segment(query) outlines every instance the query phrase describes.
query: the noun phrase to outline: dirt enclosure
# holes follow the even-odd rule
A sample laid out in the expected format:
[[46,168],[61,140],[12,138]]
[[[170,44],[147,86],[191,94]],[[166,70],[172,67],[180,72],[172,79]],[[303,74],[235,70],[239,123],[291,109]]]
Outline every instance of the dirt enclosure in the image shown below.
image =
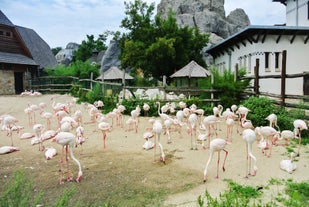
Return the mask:
[[[44,142],[45,147],[51,146],[57,149],[58,155],[49,160],[45,159],[44,152],[38,150],[38,145],[30,145],[30,139],[21,140],[16,132],[13,132],[13,138],[14,146],[19,147],[20,151],[7,154],[0,155],[0,190],[18,169],[26,173],[33,183],[36,192],[44,192],[43,201],[51,204],[65,189],[74,189],[72,201],[90,205],[108,203],[114,206],[196,206],[197,197],[207,191],[213,196],[217,196],[226,189],[227,184],[223,179],[230,179],[242,185],[259,186],[265,186],[271,178],[278,179],[292,179],[296,182],[309,181],[309,150],[308,146],[302,146],[297,162],[297,169],[292,175],[279,168],[280,160],[289,158],[286,148],[282,146],[273,147],[273,152],[270,158],[263,155],[256,142],[253,146],[253,153],[257,158],[258,171],[255,177],[244,178],[246,171],[245,143],[240,135],[234,129],[232,143],[225,148],[229,151],[225,167],[226,171],[219,170],[219,179],[215,179],[217,155],[215,155],[209,167],[207,182],[203,184],[203,173],[205,165],[209,157],[209,150],[204,150],[199,142],[198,150],[190,150],[190,136],[183,127],[181,133],[171,132],[172,143],[167,144],[167,135],[161,134],[161,140],[166,156],[166,163],[158,162],[153,162],[153,149],[145,151],[142,147],[144,143],[143,133],[152,126],[146,117],[140,117],[138,132],[126,131],[127,126],[119,127],[114,124],[112,131],[107,133],[107,149],[103,149],[102,133],[97,128],[97,123],[91,124],[84,124],[86,141],[81,147],[74,148],[75,157],[80,161],[82,167],[83,175],[81,182],[66,182],[62,185],[59,184],[59,159],[62,151],[60,145],[49,140]],[[5,96],[0,96],[0,115],[9,114],[19,119],[18,125],[25,126],[21,133],[32,132],[32,127],[28,123],[28,118],[24,111],[28,103],[37,104],[43,102],[47,104],[46,111],[52,112],[52,101],[61,102],[66,102],[72,99],[69,95],[60,95],[51,101],[52,94],[37,97]],[[75,110],[80,109],[83,113],[83,122],[90,122],[90,116],[83,105],[77,103]],[[1,131],[1,146],[7,146],[12,143],[5,131]],[[226,138],[226,127],[224,123],[220,123],[219,137]],[[78,169],[73,160],[69,159],[69,166],[76,178]],[[46,120],[40,117],[39,112],[36,113],[36,123],[46,124]],[[55,118],[53,118],[51,127],[56,130],[58,126]],[[220,167],[225,154],[222,151]],[[159,160],[159,148],[156,155]]]

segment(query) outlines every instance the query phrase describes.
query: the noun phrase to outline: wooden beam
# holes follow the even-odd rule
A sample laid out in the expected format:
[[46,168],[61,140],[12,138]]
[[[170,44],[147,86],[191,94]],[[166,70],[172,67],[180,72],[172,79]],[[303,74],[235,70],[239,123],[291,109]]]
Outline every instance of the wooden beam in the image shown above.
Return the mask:
[[286,58],[287,52],[285,49],[282,53],[282,64],[281,77],[282,75],[281,80],[281,107],[284,107],[285,105],[285,100],[286,84]]
[[296,34],[294,34],[291,39],[290,42],[291,45],[293,43],[296,36]]

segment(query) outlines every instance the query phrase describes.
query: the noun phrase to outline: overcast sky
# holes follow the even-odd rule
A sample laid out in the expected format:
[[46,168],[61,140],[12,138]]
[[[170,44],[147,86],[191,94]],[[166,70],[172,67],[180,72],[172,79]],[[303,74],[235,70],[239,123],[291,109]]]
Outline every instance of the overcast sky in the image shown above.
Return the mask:
[[[13,24],[33,29],[48,43],[51,48],[58,47],[65,47],[70,42],[80,43],[86,39],[86,35],[92,34],[97,38],[99,34],[103,34],[106,30],[115,31],[120,31],[119,25],[124,17],[124,2],[129,0],[0,0],[0,8],[5,15],[10,19]],[[285,23],[285,6],[280,3],[269,0],[225,0],[225,10],[227,15],[233,10],[237,8],[242,8],[248,15],[252,25],[272,25]],[[142,0],[149,4],[153,2],[157,5],[161,0]]]

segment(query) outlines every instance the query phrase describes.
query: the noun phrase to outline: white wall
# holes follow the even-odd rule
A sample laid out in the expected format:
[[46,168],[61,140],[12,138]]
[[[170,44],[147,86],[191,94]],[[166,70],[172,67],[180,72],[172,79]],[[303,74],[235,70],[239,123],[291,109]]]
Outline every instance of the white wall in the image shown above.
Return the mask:
[[[237,62],[240,68],[247,68],[247,75],[254,75],[254,67],[256,64],[256,59],[259,59],[259,75],[274,75],[272,74],[280,75],[282,66],[282,51],[287,49],[287,61],[286,70],[287,74],[292,74],[301,73],[305,71],[309,71],[309,44],[304,44],[304,36],[296,36],[292,44],[290,42],[291,36],[282,36],[278,45],[276,42],[277,36],[272,36],[268,35],[264,43],[259,42],[251,44],[246,40],[246,46],[239,44],[240,48],[234,47],[234,50],[231,54],[231,69],[234,70]],[[266,92],[280,94],[281,90],[281,83],[280,79],[260,79],[260,92]],[[299,95],[303,95],[303,78],[286,79],[286,94]],[[215,64],[219,68],[229,68],[229,55],[225,52],[223,55],[215,59]],[[265,52],[269,52],[269,68],[265,70]],[[275,68],[275,53],[279,53],[279,68]]]

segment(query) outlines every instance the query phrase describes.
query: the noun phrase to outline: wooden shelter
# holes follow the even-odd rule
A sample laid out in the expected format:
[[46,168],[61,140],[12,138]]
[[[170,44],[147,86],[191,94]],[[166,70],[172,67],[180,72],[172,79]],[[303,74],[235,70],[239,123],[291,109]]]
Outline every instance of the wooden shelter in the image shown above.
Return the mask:
[[192,60],[192,61],[169,77],[177,79],[176,80],[176,86],[179,87],[198,87],[198,82],[197,80],[201,78],[205,78],[211,76],[211,73],[207,70]]
[[125,78],[125,80],[132,80],[133,78],[133,77],[121,70],[117,67],[116,66],[112,66],[101,75],[97,78],[96,79],[96,80],[100,80],[104,79],[104,81],[115,82],[122,83],[123,78]]

